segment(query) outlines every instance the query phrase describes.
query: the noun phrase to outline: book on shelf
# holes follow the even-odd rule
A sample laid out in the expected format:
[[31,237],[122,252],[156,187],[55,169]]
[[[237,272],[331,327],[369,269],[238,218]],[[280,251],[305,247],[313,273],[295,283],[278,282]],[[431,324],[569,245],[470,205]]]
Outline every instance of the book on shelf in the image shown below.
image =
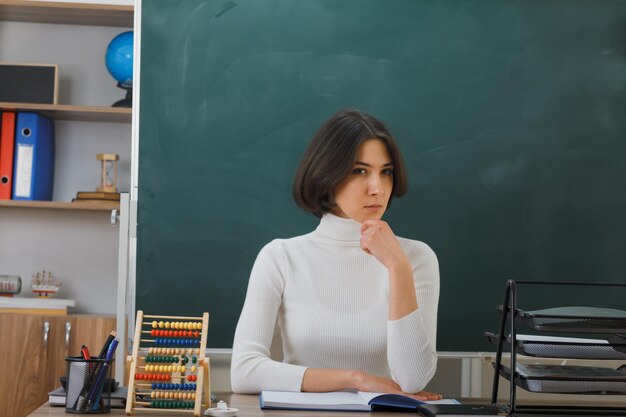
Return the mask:
[[71,204],[78,206],[101,207],[114,207],[120,203],[114,200],[109,200],[87,199],[72,199]]
[[47,298],[8,297],[0,297],[0,312],[5,313],[39,314],[52,315],[66,315],[68,307],[75,307],[75,301],[69,299]]
[[[125,408],[127,395],[127,387],[118,387],[115,391],[111,392],[110,397],[110,404],[111,408]],[[48,393],[49,394],[48,404],[52,406],[66,406],[66,399],[67,391],[62,387],[60,387]]]
[[120,193],[103,192],[91,191],[79,191],[76,196],[77,197],[71,201],[95,200],[118,201],[120,201]]
[[316,393],[263,391],[259,396],[260,407],[264,409],[340,411],[416,411],[427,416],[452,415],[495,415],[499,414],[490,406],[474,405],[464,405],[453,399],[447,399],[432,401],[420,401],[404,395],[378,393],[341,391],[337,392]]

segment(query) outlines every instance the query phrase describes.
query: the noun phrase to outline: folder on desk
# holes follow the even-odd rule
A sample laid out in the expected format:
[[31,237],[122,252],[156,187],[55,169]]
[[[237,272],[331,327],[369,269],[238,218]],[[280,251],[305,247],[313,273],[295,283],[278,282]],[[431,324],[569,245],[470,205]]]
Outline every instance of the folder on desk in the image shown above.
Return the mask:
[[54,126],[52,121],[44,116],[34,113],[19,112],[17,115],[13,182],[13,189],[12,196],[14,200],[51,200],[54,174],[54,153],[55,145]]
[[0,200],[10,200],[11,198],[13,171],[14,148],[15,138],[15,124],[16,116],[14,112],[4,111],[6,112],[2,112],[0,131]]

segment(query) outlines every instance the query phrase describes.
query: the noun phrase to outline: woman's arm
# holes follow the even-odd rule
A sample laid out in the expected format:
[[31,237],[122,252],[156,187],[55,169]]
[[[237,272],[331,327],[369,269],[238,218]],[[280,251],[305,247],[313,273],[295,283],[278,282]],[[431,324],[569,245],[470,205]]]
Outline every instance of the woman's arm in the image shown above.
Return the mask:
[[406,395],[422,401],[431,400],[437,400],[443,397],[438,394],[434,394],[426,391],[422,391],[415,394],[403,393],[399,385],[390,379],[374,375],[359,371],[350,370],[309,368],[305,372],[302,384],[302,392],[319,392],[336,391],[346,389],[355,389],[360,391],[388,393]]
[[275,329],[278,311],[281,303],[284,286],[284,279],[282,269],[284,253],[280,242],[274,241],[264,247],[260,252],[252,269],[245,302],[236,330],[235,334],[231,364],[231,385],[234,392],[239,393],[258,393],[263,390],[290,391],[299,391],[302,383],[302,377],[307,367],[298,366],[275,361],[270,358],[270,349]]
[[380,220],[366,220],[362,225],[361,230],[362,234],[361,243],[363,250],[377,258],[389,271],[389,320],[398,320],[417,310],[418,306],[415,290],[412,267],[407,256],[387,223]]
[[436,321],[439,293],[439,273],[436,255],[428,246],[420,242],[414,242],[406,247],[409,252],[405,252],[391,229],[385,222],[377,220],[368,220],[363,223],[361,245],[364,251],[376,257],[389,271],[389,298],[388,331],[387,343],[388,347],[388,360],[393,378],[405,392],[416,392],[422,390],[435,373],[437,360],[436,349]]

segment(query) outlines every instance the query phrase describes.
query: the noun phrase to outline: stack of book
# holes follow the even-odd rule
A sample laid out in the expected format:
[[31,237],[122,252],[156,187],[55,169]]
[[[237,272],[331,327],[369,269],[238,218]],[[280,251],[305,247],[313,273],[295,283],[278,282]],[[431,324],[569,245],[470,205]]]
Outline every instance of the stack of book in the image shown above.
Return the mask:
[[75,301],[68,299],[44,298],[9,297],[8,297],[0,297],[0,313],[14,313],[33,314],[56,315],[67,315],[68,311],[68,307],[75,307]]
[[121,201],[120,200],[120,193],[105,192],[89,191],[78,191],[76,197],[71,201],[73,202],[89,204],[109,204]]
[[[126,387],[119,387],[110,393],[110,404],[111,408],[124,408],[126,404],[127,392],[128,392]],[[60,387],[50,392],[49,393],[49,399],[48,403],[52,406],[65,406],[67,393],[64,387]]]

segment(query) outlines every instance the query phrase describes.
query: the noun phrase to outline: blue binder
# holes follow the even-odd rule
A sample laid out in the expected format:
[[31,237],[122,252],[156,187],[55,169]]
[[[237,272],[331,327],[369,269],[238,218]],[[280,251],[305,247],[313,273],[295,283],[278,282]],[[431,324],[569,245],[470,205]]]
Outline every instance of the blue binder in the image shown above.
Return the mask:
[[17,200],[52,200],[52,195],[54,175],[54,152],[55,146],[54,125],[51,120],[39,114],[19,112],[17,115],[14,157],[14,169],[12,199]]

